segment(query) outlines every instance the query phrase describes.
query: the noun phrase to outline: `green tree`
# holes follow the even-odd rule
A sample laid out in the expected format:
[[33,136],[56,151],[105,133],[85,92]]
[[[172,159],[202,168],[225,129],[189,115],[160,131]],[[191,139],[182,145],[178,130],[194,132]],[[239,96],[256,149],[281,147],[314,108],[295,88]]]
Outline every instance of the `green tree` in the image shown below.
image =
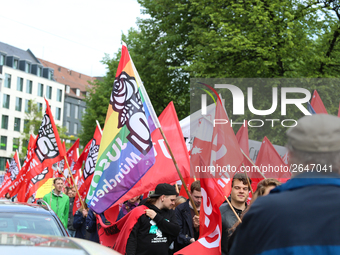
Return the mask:
[[101,79],[97,79],[92,83],[92,87],[89,91],[89,96],[85,98],[86,104],[86,111],[81,121],[82,125],[82,130],[79,135],[80,139],[80,143],[84,146],[91,140],[95,131],[96,125],[96,119],[103,130],[107,111],[112,90],[116,72],[119,63],[120,53],[117,53],[114,58],[115,59],[110,59],[107,54],[101,62],[107,66],[108,73]]
[[[332,0],[309,0],[305,1],[293,0],[229,0],[138,0],[142,7],[142,11],[148,17],[137,21],[138,29],[130,29],[126,35],[122,34],[122,40],[126,42],[130,53],[157,114],[160,114],[170,101],[174,101],[179,120],[189,115],[189,104],[190,78],[320,78],[339,77],[339,67],[340,3]],[[111,61],[107,56],[104,62],[108,67],[108,72],[103,81],[97,81],[88,100],[93,100],[83,121],[84,129],[83,145],[91,138],[94,131],[96,118],[103,126],[119,56],[119,51]],[[317,89],[329,113],[336,114],[338,103],[337,91],[339,87],[334,81],[329,84],[314,82],[306,87],[311,91]],[[277,144],[285,144],[285,129],[279,126],[249,130],[249,138],[261,141],[264,135]],[[255,105],[258,110],[270,109],[273,82],[266,82],[264,87],[254,90]],[[297,109],[291,109],[291,116],[297,118],[301,115]],[[230,95],[226,95],[226,106],[231,107],[232,101]],[[276,85],[279,93],[283,83],[278,81]],[[248,111],[243,118],[253,118]],[[279,112],[269,117],[280,117]]]

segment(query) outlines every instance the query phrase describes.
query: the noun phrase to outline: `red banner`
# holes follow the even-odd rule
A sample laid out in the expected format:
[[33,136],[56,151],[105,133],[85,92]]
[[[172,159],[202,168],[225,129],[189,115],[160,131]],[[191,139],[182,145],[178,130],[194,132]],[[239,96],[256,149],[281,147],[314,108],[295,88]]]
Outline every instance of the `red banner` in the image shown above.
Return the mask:
[[[45,98],[46,106],[46,111],[41,124],[35,143],[28,152],[25,162],[17,178],[17,181],[10,186],[14,193],[19,193],[20,189],[23,189],[20,194],[20,202],[26,202],[31,195],[44,183],[51,174],[52,165],[62,159],[65,155],[65,151],[60,140],[58,132],[47,100]],[[24,186],[25,180],[27,180],[25,185]],[[18,195],[18,202],[19,200],[19,194]]]
[[[87,144],[82,154],[77,161],[74,166],[74,170],[76,171],[75,179],[77,179],[77,183],[80,196],[81,196],[83,201],[86,197],[92,180],[95,167],[99,150],[99,146],[101,141],[102,136],[98,126],[97,126],[92,140]],[[81,206],[81,202],[78,195],[77,195],[74,202],[73,211],[74,214]],[[81,169],[83,164],[84,162],[84,167],[82,171]]]
[[18,152],[16,151],[13,158],[11,159],[10,163],[6,162],[6,174],[5,174],[3,182],[0,188],[0,197],[3,197],[8,191],[10,194],[9,189],[10,185],[11,187],[12,182],[14,182],[21,169],[20,170],[20,165],[19,161]]

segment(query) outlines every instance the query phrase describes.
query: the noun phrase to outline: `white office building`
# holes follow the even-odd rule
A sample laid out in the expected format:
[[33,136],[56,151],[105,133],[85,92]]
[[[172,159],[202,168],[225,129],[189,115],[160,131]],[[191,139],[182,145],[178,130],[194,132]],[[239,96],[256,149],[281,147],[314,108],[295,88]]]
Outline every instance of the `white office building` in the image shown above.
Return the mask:
[[22,133],[24,129],[26,114],[29,110],[28,105],[29,100],[33,100],[43,112],[46,108],[44,97],[48,100],[56,124],[62,126],[63,122],[63,112],[65,89],[65,85],[57,82],[53,78],[53,69],[44,67],[30,50],[25,51],[1,42],[0,43],[0,172],[5,169],[6,160],[11,158],[16,149],[21,149],[20,138],[22,138]]

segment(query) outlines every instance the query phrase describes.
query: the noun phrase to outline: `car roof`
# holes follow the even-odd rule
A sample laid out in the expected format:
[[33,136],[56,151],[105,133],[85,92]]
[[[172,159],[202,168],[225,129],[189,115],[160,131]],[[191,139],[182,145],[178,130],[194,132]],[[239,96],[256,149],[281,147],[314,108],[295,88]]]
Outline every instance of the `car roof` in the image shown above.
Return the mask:
[[51,215],[51,210],[50,212],[46,206],[45,206],[29,203],[25,203],[6,201],[0,200],[0,212],[8,212],[23,213],[36,214]]
[[0,246],[1,254],[17,254],[34,255],[38,254],[61,255],[59,254],[68,255],[90,255],[94,254],[107,255],[119,255],[119,253],[102,245],[82,239],[76,238],[65,237],[51,236],[36,234],[12,233],[8,233],[4,232],[0,234]]

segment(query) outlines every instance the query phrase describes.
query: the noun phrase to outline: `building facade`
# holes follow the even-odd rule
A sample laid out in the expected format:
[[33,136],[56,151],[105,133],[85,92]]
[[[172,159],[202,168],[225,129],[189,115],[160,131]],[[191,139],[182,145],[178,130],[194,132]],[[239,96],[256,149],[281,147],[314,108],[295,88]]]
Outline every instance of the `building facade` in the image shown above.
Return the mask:
[[39,61],[45,66],[43,67],[54,69],[54,78],[56,81],[65,85],[65,100],[63,120],[63,126],[65,126],[67,130],[66,135],[76,138],[81,130],[82,129],[81,120],[86,110],[86,104],[84,100],[86,96],[89,92],[87,91],[92,87],[89,82],[93,82],[96,78],[89,76],[85,75],[53,63],[49,62],[45,60],[39,59]]
[[44,67],[42,63],[38,60],[30,50],[25,51],[1,42],[0,43],[0,135],[0,172],[5,169],[6,160],[11,158],[16,150],[20,150],[22,145],[20,142],[24,128],[26,118],[29,111],[29,100],[31,100],[44,112],[46,108],[44,97],[48,100],[56,124],[62,126],[64,113],[65,85],[54,80],[54,70],[48,67]]

